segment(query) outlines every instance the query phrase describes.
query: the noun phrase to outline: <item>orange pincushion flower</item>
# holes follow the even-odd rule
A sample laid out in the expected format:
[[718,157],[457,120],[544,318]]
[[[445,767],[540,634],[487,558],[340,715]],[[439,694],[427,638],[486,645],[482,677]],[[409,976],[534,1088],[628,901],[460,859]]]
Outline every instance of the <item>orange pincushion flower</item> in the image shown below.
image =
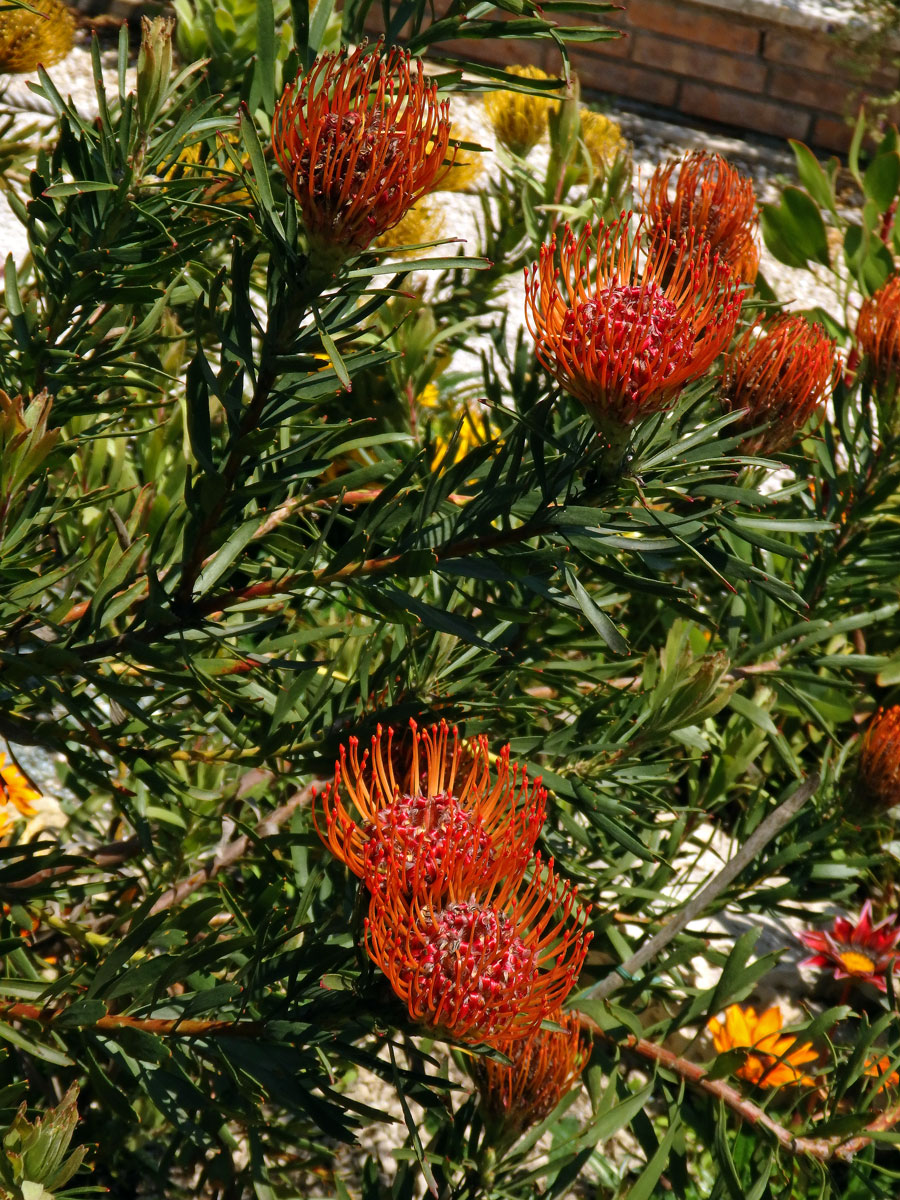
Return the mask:
[[537,854],[530,879],[525,882],[498,862],[488,878],[478,864],[444,863],[440,875],[430,888],[408,893],[405,863],[390,864],[385,875],[370,872],[366,879],[372,893],[365,937],[369,957],[385,974],[413,1020],[460,1041],[497,1045],[499,1040],[528,1038],[563,1002],[578,978],[592,935],[584,930],[590,909],[577,903],[577,892],[555,876],[552,859],[545,867]]
[[394,745],[394,730],[388,727],[386,751],[381,725],[361,761],[357,738],[349,738],[349,750],[342,745],[333,780],[320,799],[325,826],[320,828],[317,801],[312,809],[317,830],[325,843],[356,875],[375,882],[389,853],[394,867],[403,862],[408,890],[432,884],[453,861],[487,870],[499,863],[513,876],[518,877],[527,863],[545,818],[546,790],[539,779],[531,782],[524,767],[510,764],[508,745],[502,748],[492,767],[487,740],[483,735],[460,744],[457,728],[449,729],[445,721],[422,731],[410,720],[411,746],[404,756]]
[[526,272],[526,321],[536,343],[537,358],[564,388],[585,406],[603,435],[670,407],[685,384],[703,374],[730,341],[743,297],[736,279],[703,241],[670,236],[666,228],[654,229],[644,250],[640,245],[643,220],[631,232],[627,213],[608,226],[600,223],[596,236],[596,263],[591,264],[594,235],[589,224],[578,237],[566,226],[558,256],[556,237],[541,247],[539,263]]
[[895,705],[887,709],[880,708],[872,719],[862,741],[859,765],[859,776],[863,791],[871,803],[881,808],[889,808],[900,803],[900,705]]
[[726,410],[747,409],[737,428],[750,430],[766,422],[766,429],[746,439],[743,448],[750,453],[769,453],[785,449],[812,419],[819,423],[824,415],[825,404],[837,381],[840,369],[835,353],[835,343],[818,323],[811,325],[800,315],[780,314],[762,328],[757,336],[749,329],[724,363],[722,400]]
[[368,51],[364,44],[351,54],[345,50],[320,56],[309,71],[287,86],[276,106],[272,127],[273,152],[302,211],[304,223],[312,242],[354,253],[362,250],[401,219],[406,211],[448,171],[447,155],[450,132],[449,102],[437,100],[437,85],[425,79],[421,63],[395,47],[386,56]]
[[[752,283],[756,278],[759,262],[759,250],[755,240],[759,219],[752,180],[735,169],[722,156],[704,151],[692,151],[680,159],[670,160],[656,168],[644,196],[645,210],[652,226],[664,226],[669,221],[672,231],[685,236],[692,229],[728,262],[735,274],[746,283]],[[674,197],[669,196],[670,181],[677,170]]]
[[746,1048],[750,1052],[735,1072],[738,1076],[761,1087],[778,1087],[787,1084],[812,1084],[813,1080],[799,1069],[803,1065],[816,1059],[818,1055],[810,1043],[799,1043],[794,1037],[781,1035],[783,1020],[780,1008],[774,1005],[759,1016],[752,1007],[743,1009],[734,1003],[725,1012],[724,1026],[716,1017],[708,1022],[717,1053]]
[[527,1039],[499,1040],[495,1047],[511,1060],[510,1067],[487,1058],[474,1058],[469,1066],[480,1095],[482,1111],[493,1124],[513,1133],[518,1133],[541,1121],[552,1112],[578,1080],[585,1057],[585,1048],[581,1038],[580,1022],[576,1014],[557,1012],[549,1014],[549,1020],[563,1027],[562,1032],[538,1027]]
[[859,348],[867,357],[870,372],[876,385],[895,390],[900,379],[900,274],[893,274],[881,288],[863,301],[858,318],[856,335]]
[[24,817],[30,817],[34,815],[33,801],[41,799],[41,793],[34,789],[23,774],[13,762],[7,763],[6,755],[0,751],[0,834],[4,833],[10,826],[15,818],[9,811],[11,807]]

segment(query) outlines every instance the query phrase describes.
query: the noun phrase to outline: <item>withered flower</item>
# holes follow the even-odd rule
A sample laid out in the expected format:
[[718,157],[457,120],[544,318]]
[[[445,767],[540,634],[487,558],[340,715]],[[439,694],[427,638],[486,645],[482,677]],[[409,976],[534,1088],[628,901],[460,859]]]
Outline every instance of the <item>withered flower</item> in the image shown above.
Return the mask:
[[559,1031],[540,1027],[525,1039],[502,1039],[495,1045],[512,1063],[508,1066],[486,1057],[474,1057],[468,1066],[479,1092],[482,1111],[489,1124],[513,1136],[545,1119],[578,1081],[586,1055],[578,1014],[557,1011],[549,1014],[549,1020],[563,1027]]
[[373,871],[366,878],[372,892],[366,928],[366,948],[373,962],[384,972],[412,1019],[441,1034],[464,1042],[497,1045],[499,1039],[518,1039],[530,1036],[564,1001],[577,979],[592,935],[584,930],[590,909],[578,904],[576,890],[558,879],[551,861],[544,866],[538,853],[527,881],[498,860],[488,876],[476,865],[445,861],[431,887],[409,892],[403,859],[398,868],[389,862],[387,872]]
[[779,1006],[773,1006],[758,1016],[752,1006],[745,1009],[733,1003],[725,1012],[725,1024],[714,1018],[708,1023],[717,1053],[746,1048],[749,1052],[744,1061],[735,1071],[738,1076],[763,1088],[774,1088],[789,1084],[812,1084],[813,1080],[802,1072],[801,1067],[817,1058],[818,1054],[809,1042],[801,1044],[793,1036],[782,1035],[783,1018]]
[[388,855],[395,871],[402,865],[404,887],[409,891],[434,884],[454,862],[487,871],[501,864],[504,870],[518,878],[529,859],[545,817],[546,790],[539,779],[530,782],[525,768],[510,762],[508,745],[502,748],[493,763],[484,734],[460,744],[457,728],[450,729],[445,722],[421,730],[410,720],[411,744],[399,752],[394,743],[394,730],[380,728],[360,760],[358,739],[350,737],[348,747],[341,746],[333,781],[313,806],[314,823],[325,844],[359,877],[365,876],[372,887],[380,887],[378,880]]
[[272,127],[273,152],[300,207],[309,238],[316,245],[348,255],[364,250],[376,238],[395,225],[421,196],[433,189],[452,164],[447,160],[450,131],[449,102],[437,100],[437,84],[426,79],[421,62],[396,47],[383,56],[379,46],[373,53],[364,44],[350,54],[345,50],[320,56],[309,71],[288,84],[276,106]]
[[881,707],[872,719],[862,740],[859,764],[859,778],[862,792],[867,800],[877,808],[889,808],[900,803],[900,704],[885,709]]
[[[756,279],[759,263],[759,250],[756,239],[759,223],[757,203],[752,180],[735,169],[721,155],[704,151],[692,151],[680,159],[670,160],[656,168],[644,195],[645,211],[651,226],[665,226],[668,221],[673,233],[685,235],[692,229],[729,263],[734,273],[744,282],[751,283]],[[670,186],[675,175],[674,194],[670,196]]]
[[773,453],[787,448],[799,432],[814,421],[817,426],[824,416],[825,406],[839,377],[840,367],[835,351],[835,343],[819,324],[809,324],[802,315],[782,313],[766,324],[758,334],[749,329],[735,348],[725,359],[722,381],[722,402],[727,411],[747,409],[737,428],[749,430],[766,423],[767,428],[747,438],[742,447],[748,453]]
[[595,236],[589,224],[578,237],[566,226],[559,249],[555,238],[541,247],[539,263],[526,272],[526,323],[535,340],[537,358],[565,389],[585,406],[601,434],[614,445],[634,422],[671,406],[686,383],[702,375],[730,341],[744,294],[728,267],[711,253],[708,243],[669,235],[665,227],[653,230],[644,248],[641,239],[643,220],[632,230],[626,213],[609,225],[601,223]]

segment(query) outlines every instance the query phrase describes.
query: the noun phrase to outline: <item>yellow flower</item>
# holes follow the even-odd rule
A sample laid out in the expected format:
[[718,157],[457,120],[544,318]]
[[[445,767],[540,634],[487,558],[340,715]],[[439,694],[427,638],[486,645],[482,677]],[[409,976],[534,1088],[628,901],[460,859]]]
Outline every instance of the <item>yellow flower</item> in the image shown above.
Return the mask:
[[[216,162],[215,151],[203,140],[183,147],[173,164],[159,163],[155,171],[163,180],[170,181],[187,176],[204,176],[210,183],[203,195],[203,201],[225,204],[249,204],[250,198],[246,189],[239,182],[230,159],[226,158],[224,168]],[[240,136],[233,131],[221,136],[230,146],[240,147]],[[248,165],[248,160],[244,158],[244,164]]]
[[[457,147],[451,168],[438,187],[442,191],[466,191],[481,174],[483,170],[482,153]],[[453,121],[451,125],[451,147],[454,142],[465,141],[472,142],[476,140],[473,132],[465,123]]]
[[[517,155],[525,155],[538,143],[547,131],[549,112],[556,110],[560,104],[558,100],[511,91],[494,91],[486,95],[484,101],[487,117],[499,141]],[[544,80],[552,78],[539,68],[529,66],[512,66],[507,69],[510,74],[527,79]]]
[[72,48],[75,25],[74,15],[61,0],[29,0],[30,7],[39,11],[31,12],[23,8],[0,12],[0,73],[32,72],[39,64],[48,67],[67,56]]
[[581,137],[589,156],[595,172],[599,175],[604,176],[618,157],[629,154],[630,146],[617,123],[602,113],[582,107],[581,114]]
[[376,244],[382,248],[389,248],[398,254],[416,253],[401,248],[439,240],[444,232],[442,212],[440,207],[434,199],[426,197],[409,209],[397,224],[378,238]]
[[[465,402],[460,407],[445,410],[442,414],[436,414],[439,431],[434,439],[435,450],[431,464],[432,470],[445,470],[459,462],[474,449],[498,437],[499,429],[476,403]],[[433,410],[437,409],[440,403],[437,390],[433,384],[427,386],[417,399],[417,403]],[[459,429],[452,460],[446,460],[453,436],[457,434],[457,425]]]
[[35,790],[21,771],[10,761],[7,765],[6,755],[0,752],[0,834],[4,833],[12,824],[16,815],[10,812],[11,808],[16,810],[21,816],[30,817],[36,813],[32,802],[41,799],[41,793]]
[[736,1071],[738,1076],[761,1087],[778,1087],[788,1084],[812,1084],[813,1080],[799,1070],[800,1066],[816,1059],[818,1055],[809,1042],[800,1044],[794,1037],[780,1035],[783,1020],[780,1008],[775,1005],[758,1016],[752,1007],[744,1009],[735,1004],[726,1009],[724,1026],[716,1017],[708,1023],[717,1053],[738,1049],[751,1050]]

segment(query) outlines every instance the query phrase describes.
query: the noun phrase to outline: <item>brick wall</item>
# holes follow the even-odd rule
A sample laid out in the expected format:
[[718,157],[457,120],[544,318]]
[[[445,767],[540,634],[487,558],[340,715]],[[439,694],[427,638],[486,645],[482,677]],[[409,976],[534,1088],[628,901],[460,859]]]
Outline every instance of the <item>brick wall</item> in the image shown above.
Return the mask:
[[603,17],[626,35],[615,42],[570,46],[572,60],[584,87],[662,105],[683,114],[780,137],[795,137],[821,149],[846,150],[852,133],[845,119],[855,114],[862,94],[891,94],[900,84],[900,73],[887,55],[879,61],[864,56],[844,38],[823,29],[797,27],[697,0],[624,0],[624,11]]
[[[599,21],[622,31],[622,38],[591,44],[570,44],[568,53],[585,89],[647,102],[687,116],[784,138],[797,138],[821,150],[846,151],[853,131],[846,118],[854,116],[863,93],[886,95],[900,87],[900,46],[880,61],[861,56],[847,40],[820,28],[791,26],[789,10],[777,22],[760,14],[779,10],[756,3],[753,13],[724,7],[725,0],[618,0],[624,11],[601,14]],[[528,61],[552,73],[559,69],[558,51],[550,40],[529,43],[515,42],[467,43],[466,50],[475,57],[485,51],[494,64]],[[566,13],[565,24],[577,19]]]

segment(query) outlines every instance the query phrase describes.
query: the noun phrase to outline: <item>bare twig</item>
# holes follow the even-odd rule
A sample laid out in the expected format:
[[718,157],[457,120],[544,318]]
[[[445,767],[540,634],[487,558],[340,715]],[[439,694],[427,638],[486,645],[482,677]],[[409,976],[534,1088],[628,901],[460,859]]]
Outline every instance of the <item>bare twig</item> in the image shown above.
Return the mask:
[[[243,856],[253,840],[250,835],[245,834],[238,837],[205,866],[162,894],[151,908],[150,915],[163,911],[179,903],[187,896]],[[310,800],[317,788],[323,786],[320,781],[314,781],[298,791],[281,806],[266,817],[257,827],[257,834],[262,835],[269,829],[276,828],[289,819],[296,809]]]
[[24,878],[5,882],[0,889],[3,893],[34,888],[47,881],[73,874],[83,874],[89,872],[92,865],[102,869],[108,869],[119,865],[134,856],[140,848],[140,841],[136,836],[102,846],[93,850],[73,851],[82,857],[83,861],[46,868]]
[[593,999],[603,999],[623,985],[628,978],[650,961],[723,892],[774,836],[790,822],[820,785],[820,774],[816,772],[799,785],[785,801],[762,821],[735,855],[709,883],[618,969],[586,991],[584,995]]

